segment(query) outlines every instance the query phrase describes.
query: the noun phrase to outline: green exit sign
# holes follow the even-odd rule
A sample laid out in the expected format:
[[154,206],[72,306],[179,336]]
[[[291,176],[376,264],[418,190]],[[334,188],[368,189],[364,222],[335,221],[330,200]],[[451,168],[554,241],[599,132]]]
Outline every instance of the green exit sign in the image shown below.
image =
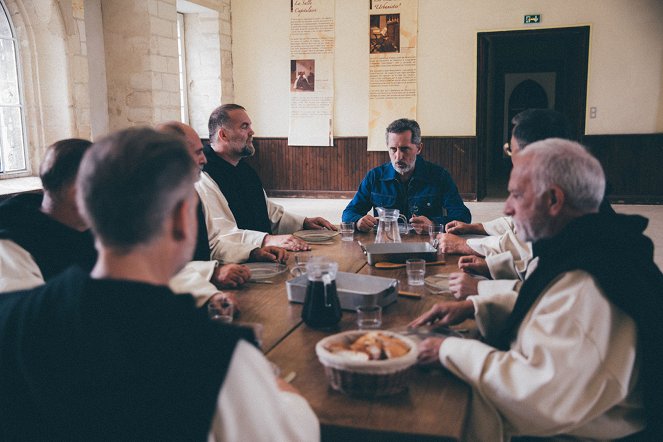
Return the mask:
[[530,15],[525,15],[524,18],[524,24],[537,24],[541,22],[541,15],[539,14],[534,14]]

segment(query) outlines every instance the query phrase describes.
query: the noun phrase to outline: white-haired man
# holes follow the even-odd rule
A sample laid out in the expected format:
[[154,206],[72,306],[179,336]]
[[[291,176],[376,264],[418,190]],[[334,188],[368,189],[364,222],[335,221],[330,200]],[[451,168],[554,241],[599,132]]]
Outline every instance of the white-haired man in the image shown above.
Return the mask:
[[598,214],[598,209],[604,193],[605,181],[600,164],[579,144],[561,139],[550,139],[533,144],[514,156],[505,215],[512,216],[520,236],[533,243],[534,258],[520,293],[473,296],[464,301],[440,303],[410,324],[415,327],[427,323],[453,324],[473,316],[486,342],[453,338],[429,339],[420,344],[420,363],[440,363],[473,387],[468,437],[472,440],[508,440],[510,436],[546,436],[559,435],[596,439],[619,439],[645,430],[644,440],[660,440],[662,434],[660,421],[662,388],[656,376],[661,357],[660,341],[663,337],[661,291],[663,275],[653,262],[653,244],[642,234],[647,220],[638,216]]

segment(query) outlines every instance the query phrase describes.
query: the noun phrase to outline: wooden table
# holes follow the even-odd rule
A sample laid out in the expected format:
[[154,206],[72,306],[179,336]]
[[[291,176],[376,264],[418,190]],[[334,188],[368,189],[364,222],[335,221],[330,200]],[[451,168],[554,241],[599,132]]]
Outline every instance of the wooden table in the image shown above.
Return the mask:
[[[462,438],[470,392],[468,386],[442,369],[424,370],[415,367],[407,391],[395,396],[373,399],[352,398],[333,390],[328,386],[323,367],[318,361],[314,348],[318,340],[336,332],[356,329],[355,312],[344,311],[341,322],[335,330],[322,331],[309,328],[301,322],[301,305],[287,302],[285,281],[291,277],[288,272],[274,279],[274,284],[250,284],[237,292],[242,308],[241,321],[262,323],[264,328],[262,338],[264,350],[268,358],[279,366],[285,374],[293,370],[297,375],[293,383],[309,402],[320,420],[323,440],[364,440],[378,438],[382,440],[458,440]],[[408,287],[404,269],[379,269],[369,266],[357,242],[371,243],[373,235],[356,233],[354,242],[343,242],[338,235],[332,245],[312,245],[314,255],[324,255],[339,262],[339,271],[396,278],[401,281],[401,289],[417,292],[425,295],[420,299],[399,297],[397,302],[386,307],[383,312],[383,329],[389,329],[404,326],[435,303],[443,299],[441,295],[428,294],[425,287]],[[457,257],[449,256],[446,266],[428,267],[427,274],[448,273],[456,270]],[[428,238],[411,234],[404,236],[403,241],[422,241]],[[294,262],[294,255],[288,260],[291,268]]]

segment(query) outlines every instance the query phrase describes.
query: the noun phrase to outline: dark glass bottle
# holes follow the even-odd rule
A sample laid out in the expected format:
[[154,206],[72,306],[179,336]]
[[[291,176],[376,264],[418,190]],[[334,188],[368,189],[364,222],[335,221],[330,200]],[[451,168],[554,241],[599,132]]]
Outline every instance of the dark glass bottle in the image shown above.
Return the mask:
[[305,324],[313,328],[329,328],[338,324],[342,316],[339,298],[338,298],[335,279],[327,284],[321,280],[314,281],[309,280],[304,304],[302,312],[302,318]]

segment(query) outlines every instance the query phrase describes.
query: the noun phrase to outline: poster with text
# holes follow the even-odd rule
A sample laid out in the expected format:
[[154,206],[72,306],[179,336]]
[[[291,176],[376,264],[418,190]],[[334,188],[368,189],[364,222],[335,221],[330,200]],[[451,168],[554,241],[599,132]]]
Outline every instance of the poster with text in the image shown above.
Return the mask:
[[418,29],[418,0],[369,0],[368,46],[369,64],[369,113],[368,150],[387,150],[384,134],[386,127],[394,120],[400,118],[416,119],[417,95],[416,53]]
[[335,15],[335,0],[291,0],[290,41],[290,73],[288,86],[290,91],[288,144],[294,146],[333,146],[333,70],[335,39]]

